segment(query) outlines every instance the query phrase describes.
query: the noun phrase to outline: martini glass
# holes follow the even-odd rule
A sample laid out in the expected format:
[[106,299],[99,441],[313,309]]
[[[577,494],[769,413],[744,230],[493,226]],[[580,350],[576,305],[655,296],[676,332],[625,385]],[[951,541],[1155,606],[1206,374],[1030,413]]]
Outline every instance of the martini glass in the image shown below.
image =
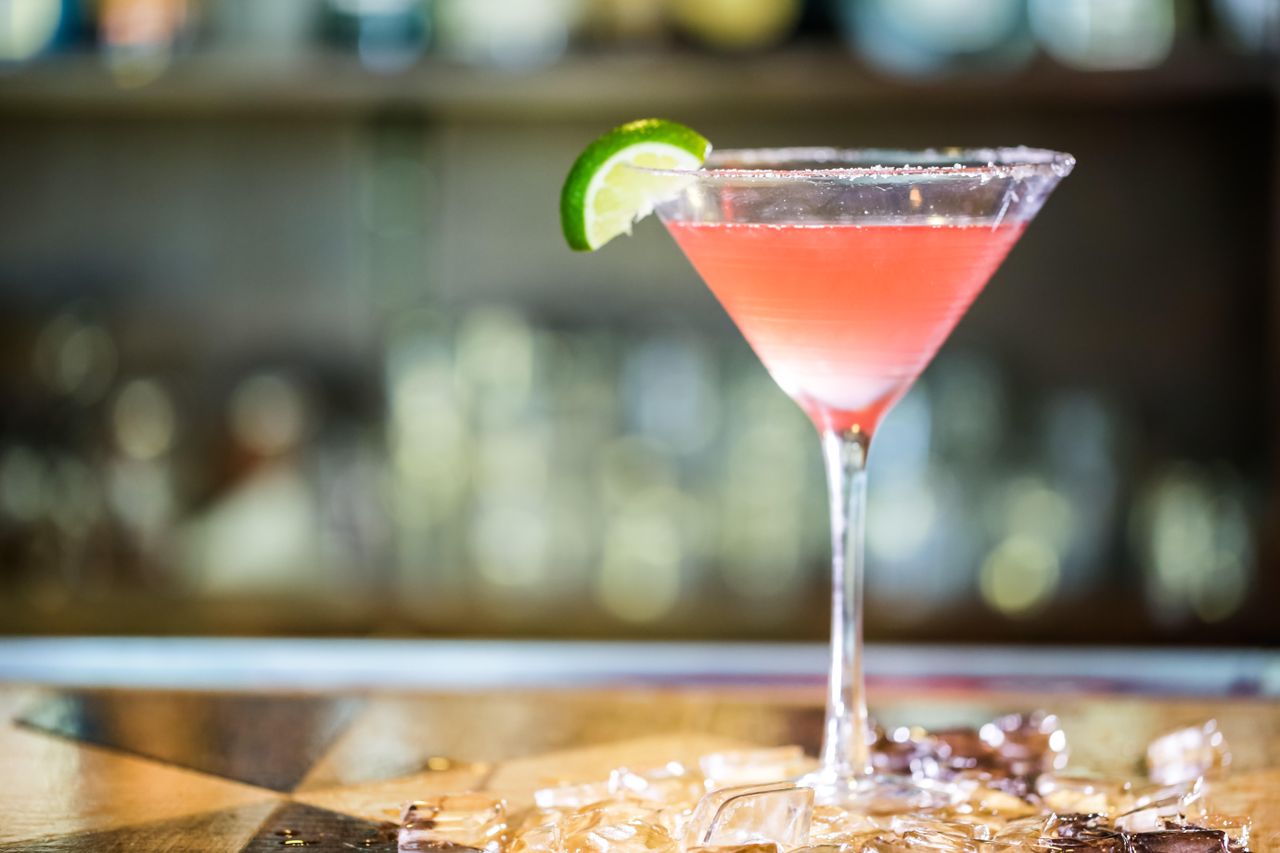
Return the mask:
[[918,377],[1074,161],[1068,154],[1025,148],[922,151],[808,149],[718,151],[701,170],[657,170],[679,191],[656,207],[661,220],[782,389],[807,413],[821,435],[829,488],[832,537],[832,646],[824,734],[819,769],[803,779],[821,801],[874,811],[933,807],[949,800],[954,791],[939,782],[874,774],[871,759],[863,669],[862,604],[866,464],[873,437],[885,414]]

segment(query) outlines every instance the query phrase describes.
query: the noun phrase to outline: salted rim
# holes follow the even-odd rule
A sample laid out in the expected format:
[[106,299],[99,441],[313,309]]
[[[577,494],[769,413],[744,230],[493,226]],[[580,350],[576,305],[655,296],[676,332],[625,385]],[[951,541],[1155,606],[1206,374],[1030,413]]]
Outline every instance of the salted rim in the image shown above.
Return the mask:
[[[897,149],[842,149],[826,147],[793,147],[758,149],[728,149],[714,152],[699,169],[661,169],[628,164],[632,168],[657,175],[696,178],[700,180],[753,180],[831,178],[893,177],[905,175],[935,177],[959,176],[1028,177],[1037,174],[1067,175],[1077,163],[1072,155],[1052,150],[1023,147],[961,149],[957,148],[913,150]],[[788,161],[822,165],[793,169],[783,168]],[[735,166],[716,166],[729,161]],[[826,165],[826,163],[867,165]]]

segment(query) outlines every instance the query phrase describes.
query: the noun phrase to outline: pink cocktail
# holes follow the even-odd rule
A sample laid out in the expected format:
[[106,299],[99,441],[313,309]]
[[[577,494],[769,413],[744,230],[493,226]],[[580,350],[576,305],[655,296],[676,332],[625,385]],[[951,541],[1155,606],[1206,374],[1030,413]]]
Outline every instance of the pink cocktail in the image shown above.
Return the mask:
[[799,404],[822,430],[859,430],[872,434],[887,409],[911,386],[1022,233],[1024,225],[902,224],[784,224],[671,222],[669,231],[783,390]]
[[930,781],[875,775],[870,761],[862,656],[862,569],[867,455],[880,420],[923,370],[1075,160],[1068,155],[1042,150],[1018,148],[905,152],[792,149],[717,152],[702,169],[645,171],[668,180],[679,192],[658,204],[657,214],[783,390],[806,411],[821,434],[829,484],[832,530],[832,652],[820,769],[802,780],[824,801],[870,809],[931,807],[948,803],[959,791]]

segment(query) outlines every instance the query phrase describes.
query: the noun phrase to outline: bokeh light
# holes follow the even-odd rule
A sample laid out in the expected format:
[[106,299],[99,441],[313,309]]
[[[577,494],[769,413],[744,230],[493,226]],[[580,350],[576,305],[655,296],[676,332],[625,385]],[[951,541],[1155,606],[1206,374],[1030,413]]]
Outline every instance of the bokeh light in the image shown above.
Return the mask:
[[229,418],[232,435],[247,448],[258,454],[269,456],[285,452],[300,442],[310,427],[310,412],[305,393],[296,380],[286,375],[274,373],[264,373],[248,377],[235,388],[229,405]]
[[1053,57],[1066,65],[1095,70],[1127,70],[1153,67],[1163,62],[1172,50],[1176,32],[1176,14],[1174,0],[1029,0],[1030,21],[1038,40]]
[[1048,604],[1056,589],[1059,579],[1060,567],[1057,553],[1051,546],[1042,540],[1026,536],[1013,535],[1000,542],[985,559],[980,570],[980,588],[984,601],[996,610],[1006,615],[1019,616],[1032,613]]
[[112,412],[112,419],[117,445],[125,455],[135,460],[146,461],[162,456],[170,450],[175,437],[176,419],[173,405],[167,392],[158,382],[148,379],[136,379],[129,382],[117,393]]
[[85,320],[73,313],[63,313],[54,317],[41,332],[36,344],[36,369],[45,382],[57,392],[71,396],[83,402],[92,402],[105,393],[114,376],[117,364],[117,354],[115,344],[106,329],[94,322]]
[[64,12],[62,0],[4,0],[0,5],[0,66],[7,62],[22,62],[32,59],[48,48],[58,31]]

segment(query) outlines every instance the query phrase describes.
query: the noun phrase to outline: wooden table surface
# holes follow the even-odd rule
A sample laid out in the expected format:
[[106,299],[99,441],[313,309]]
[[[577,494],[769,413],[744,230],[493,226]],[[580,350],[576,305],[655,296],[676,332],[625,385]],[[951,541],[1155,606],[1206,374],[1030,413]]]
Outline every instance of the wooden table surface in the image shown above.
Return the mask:
[[[292,837],[308,840],[310,850],[395,850],[392,820],[400,803],[436,792],[479,789],[501,792],[515,807],[530,803],[532,791],[548,783],[602,779],[614,765],[642,766],[748,744],[799,743],[812,750],[820,734],[819,693],[809,688],[620,688],[607,690],[328,694],[234,693],[116,690],[76,690],[0,685],[0,851],[276,851]],[[884,723],[974,724],[1008,711],[1045,707],[1059,714],[1067,731],[1074,766],[1115,773],[1135,773],[1146,741],[1164,731],[1216,717],[1234,755],[1231,774],[1211,790],[1216,811],[1253,814],[1255,851],[1280,851],[1280,703],[1261,699],[1168,699],[1128,696],[1040,695],[914,688],[873,690],[872,710]]]

